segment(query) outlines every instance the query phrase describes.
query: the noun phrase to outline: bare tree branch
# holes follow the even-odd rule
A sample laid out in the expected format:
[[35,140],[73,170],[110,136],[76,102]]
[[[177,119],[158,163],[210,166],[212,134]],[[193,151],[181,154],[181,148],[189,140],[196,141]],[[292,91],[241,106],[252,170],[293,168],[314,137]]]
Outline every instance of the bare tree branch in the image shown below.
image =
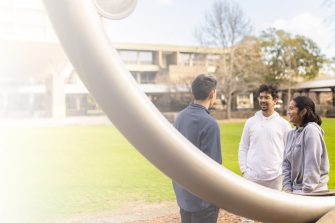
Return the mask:
[[247,90],[249,90],[248,87],[254,84],[247,84],[247,79],[252,82],[252,78],[248,79],[248,75],[252,75],[257,76],[259,72],[256,68],[255,64],[262,66],[261,59],[256,48],[256,41],[252,41],[246,37],[250,34],[252,28],[249,21],[245,16],[242,10],[238,4],[231,0],[217,0],[213,5],[210,11],[206,13],[203,24],[196,30],[196,37],[200,43],[207,46],[221,48],[225,50],[217,64],[216,75],[219,81],[219,86],[223,94],[227,101],[227,118],[231,118],[231,105],[233,97],[240,92]]

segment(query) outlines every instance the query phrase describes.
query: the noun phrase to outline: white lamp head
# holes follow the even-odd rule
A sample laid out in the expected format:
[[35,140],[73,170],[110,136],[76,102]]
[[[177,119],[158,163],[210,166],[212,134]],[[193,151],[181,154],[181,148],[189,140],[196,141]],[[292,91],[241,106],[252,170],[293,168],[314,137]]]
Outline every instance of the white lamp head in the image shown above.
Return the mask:
[[137,0],[93,0],[100,15],[106,18],[116,20],[122,19],[128,16],[132,13],[135,8],[137,4]]

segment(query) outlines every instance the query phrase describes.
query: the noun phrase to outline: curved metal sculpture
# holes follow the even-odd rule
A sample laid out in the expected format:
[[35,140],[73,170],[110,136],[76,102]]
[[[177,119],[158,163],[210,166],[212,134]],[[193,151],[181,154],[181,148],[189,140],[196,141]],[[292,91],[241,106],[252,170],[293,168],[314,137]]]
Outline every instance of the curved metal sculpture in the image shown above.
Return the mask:
[[195,194],[222,208],[235,214],[266,222],[309,222],[317,220],[335,206],[335,197],[308,197],[288,194],[266,188],[246,180],[221,166],[202,153],[187,140],[164,118],[141,90],[124,65],[109,41],[102,27],[101,19],[92,0],[44,0],[51,20],[68,57],[71,61],[86,86],[113,123],[119,130],[147,159],[168,176]]

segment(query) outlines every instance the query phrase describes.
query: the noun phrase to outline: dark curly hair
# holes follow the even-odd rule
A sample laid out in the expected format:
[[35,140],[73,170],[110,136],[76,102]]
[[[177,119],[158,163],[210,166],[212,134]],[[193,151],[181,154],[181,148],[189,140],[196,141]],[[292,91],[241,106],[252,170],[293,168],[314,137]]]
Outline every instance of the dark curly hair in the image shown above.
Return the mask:
[[270,84],[270,85],[263,84],[259,87],[258,91],[258,95],[263,92],[267,92],[267,93],[271,94],[271,95],[273,99],[277,99],[279,97],[278,95],[278,91],[276,87]]

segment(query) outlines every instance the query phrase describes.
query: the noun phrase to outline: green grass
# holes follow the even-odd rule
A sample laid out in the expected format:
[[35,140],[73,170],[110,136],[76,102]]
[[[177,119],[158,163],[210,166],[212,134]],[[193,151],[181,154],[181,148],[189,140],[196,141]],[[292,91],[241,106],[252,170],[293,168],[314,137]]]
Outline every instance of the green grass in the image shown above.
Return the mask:
[[237,155],[238,153],[239,144],[244,124],[245,123],[222,123],[220,124],[221,134],[221,141],[223,161],[223,165],[236,173],[240,174]]
[[335,189],[335,168],[333,164],[335,164],[335,142],[334,138],[335,134],[335,119],[323,119],[322,129],[323,128],[325,132],[325,138],[328,154],[330,165],[330,179],[328,184],[329,188],[334,189]]
[[[69,127],[34,129],[17,129],[2,133],[12,154],[11,169],[16,168],[17,183],[21,185],[19,190],[29,204],[22,207],[22,211],[30,212],[31,222],[41,222],[48,219],[58,218],[84,212],[89,213],[107,210],[117,207],[129,201],[165,201],[174,199],[170,181],[166,176],[162,174],[135,150],[115,128],[106,126]],[[40,213],[31,213],[37,210]]]
[[[11,175],[6,182],[12,193],[20,196],[16,203],[25,213],[29,213],[31,222],[45,222],[81,213],[93,213],[112,209],[130,201],[143,201],[148,202],[171,201],[175,199],[172,189],[170,180],[139,154],[113,126],[71,126],[69,127],[22,129],[13,129],[0,132],[3,141],[2,146],[10,159],[6,160],[5,164]],[[244,123],[220,123],[221,131],[223,158],[224,166],[239,174],[239,169],[237,159],[238,146]],[[335,119],[325,119],[323,125],[326,135],[326,139],[330,162],[335,163],[335,144],[333,138],[335,134]],[[335,179],[334,168],[331,164],[331,171],[329,187],[335,189]],[[24,222],[29,222],[29,218],[25,216]],[[7,196],[11,198],[11,193]]]

